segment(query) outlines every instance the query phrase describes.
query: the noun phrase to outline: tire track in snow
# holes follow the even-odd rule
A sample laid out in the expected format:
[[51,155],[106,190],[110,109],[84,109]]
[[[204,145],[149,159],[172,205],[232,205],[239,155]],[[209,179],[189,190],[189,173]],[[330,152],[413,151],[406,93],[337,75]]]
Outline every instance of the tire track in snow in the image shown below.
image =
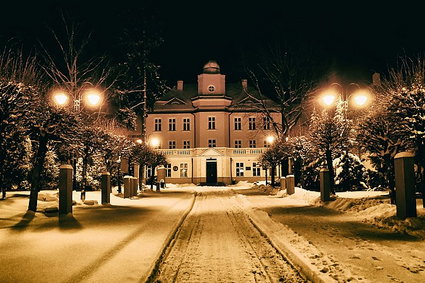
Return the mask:
[[232,191],[217,188],[210,191],[200,191],[194,207],[180,228],[173,242],[165,252],[163,260],[156,271],[148,282],[305,282],[296,269],[289,264],[285,259],[253,225],[236,200]]

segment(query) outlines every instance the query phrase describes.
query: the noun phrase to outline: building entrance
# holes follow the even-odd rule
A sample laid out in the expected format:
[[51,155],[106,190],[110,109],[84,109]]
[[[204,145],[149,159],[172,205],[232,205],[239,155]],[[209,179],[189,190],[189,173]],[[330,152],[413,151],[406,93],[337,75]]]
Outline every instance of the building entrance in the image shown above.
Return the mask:
[[215,159],[207,159],[206,164],[206,181],[207,185],[212,185],[217,184],[217,160]]

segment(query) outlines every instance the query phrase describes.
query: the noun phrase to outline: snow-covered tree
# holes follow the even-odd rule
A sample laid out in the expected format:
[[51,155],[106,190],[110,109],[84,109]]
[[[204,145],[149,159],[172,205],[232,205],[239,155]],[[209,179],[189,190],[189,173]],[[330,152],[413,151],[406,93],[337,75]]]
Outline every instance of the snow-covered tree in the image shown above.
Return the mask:
[[347,152],[343,152],[340,157],[333,160],[333,167],[336,168],[335,177],[335,187],[342,191],[349,190],[362,190],[368,188],[366,183],[367,177],[367,171],[361,161],[359,157],[351,153]]
[[313,111],[311,118],[310,129],[310,137],[311,141],[320,154],[324,154],[328,171],[329,169],[331,184],[331,190],[334,194],[334,180],[335,174],[333,166],[333,159],[340,155],[342,152],[347,150],[350,144],[351,125],[351,121],[346,118],[344,111],[345,111],[343,102],[339,102],[334,109],[326,109],[319,113],[317,111]]

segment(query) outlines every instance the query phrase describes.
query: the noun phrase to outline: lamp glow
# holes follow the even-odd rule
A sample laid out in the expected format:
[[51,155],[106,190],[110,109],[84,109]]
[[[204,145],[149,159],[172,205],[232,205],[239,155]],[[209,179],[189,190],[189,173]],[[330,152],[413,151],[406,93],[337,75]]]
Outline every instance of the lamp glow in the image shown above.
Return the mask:
[[354,95],[353,100],[354,104],[359,107],[365,106],[368,102],[369,101],[369,97],[368,93],[363,92],[359,92]]
[[88,105],[89,106],[94,107],[100,105],[102,100],[102,96],[101,96],[100,92],[94,89],[90,90],[85,94],[85,100]]
[[274,142],[275,138],[274,136],[268,136],[266,137],[266,141],[268,144],[272,144]]
[[63,92],[58,92],[53,95],[53,98],[56,105],[60,106],[64,106],[68,104],[69,100],[69,98],[67,94]]
[[335,95],[331,94],[325,94],[327,95],[323,95],[321,101],[322,99],[322,103],[327,106],[330,106],[334,104],[336,98]]
[[152,138],[150,141],[150,145],[155,148],[159,147],[160,143],[160,140],[157,138]]
[[142,139],[138,139],[137,138],[136,143],[141,144],[143,143]]

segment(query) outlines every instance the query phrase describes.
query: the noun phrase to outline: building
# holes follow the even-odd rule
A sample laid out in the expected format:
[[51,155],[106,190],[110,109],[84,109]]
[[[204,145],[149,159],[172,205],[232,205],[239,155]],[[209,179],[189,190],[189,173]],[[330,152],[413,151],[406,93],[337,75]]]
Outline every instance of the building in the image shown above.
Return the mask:
[[[148,114],[146,122],[146,134],[147,142],[165,154],[168,161],[166,182],[173,183],[218,184],[230,184],[236,181],[244,180],[251,181],[264,180],[265,172],[260,166],[257,159],[260,155],[271,142],[270,136],[274,135],[272,121],[280,123],[281,117],[277,107],[272,101],[260,96],[252,87],[248,86],[247,80],[242,80],[238,83],[226,83],[226,76],[220,73],[220,66],[214,61],[210,61],[203,67],[203,71],[198,77],[197,84],[191,84],[185,85],[183,81],[177,81],[177,86],[155,103],[154,110]],[[261,109],[260,104],[266,105],[269,113],[265,115]],[[148,177],[150,173],[148,168]]]

